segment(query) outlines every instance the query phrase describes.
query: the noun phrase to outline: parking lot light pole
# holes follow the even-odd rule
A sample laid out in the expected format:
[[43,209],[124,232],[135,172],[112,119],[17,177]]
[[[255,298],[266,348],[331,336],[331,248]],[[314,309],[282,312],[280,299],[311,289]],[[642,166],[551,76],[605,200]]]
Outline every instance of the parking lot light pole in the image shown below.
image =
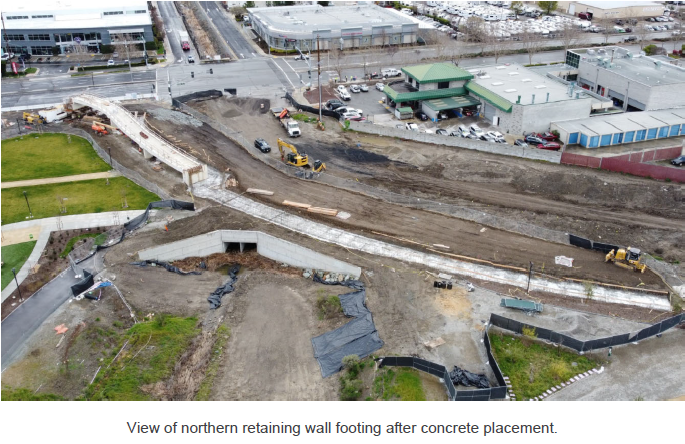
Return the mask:
[[28,200],[27,196],[27,192],[25,191],[23,191],[23,194],[25,198],[29,212],[29,218],[33,218],[33,217]]
[[12,268],[11,270],[14,276],[15,282],[17,286],[17,290],[19,294],[20,298],[20,302],[24,301],[23,300],[19,287],[19,284],[16,276],[16,272],[15,268]]

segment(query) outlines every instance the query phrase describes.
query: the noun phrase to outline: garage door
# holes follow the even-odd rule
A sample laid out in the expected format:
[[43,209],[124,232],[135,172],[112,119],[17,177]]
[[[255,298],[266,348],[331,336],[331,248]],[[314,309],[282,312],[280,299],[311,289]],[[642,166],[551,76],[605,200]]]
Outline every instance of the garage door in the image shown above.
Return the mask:
[[496,108],[488,103],[486,102],[483,109],[484,117],[487,121],[492,121],[492,119],[496,114]]

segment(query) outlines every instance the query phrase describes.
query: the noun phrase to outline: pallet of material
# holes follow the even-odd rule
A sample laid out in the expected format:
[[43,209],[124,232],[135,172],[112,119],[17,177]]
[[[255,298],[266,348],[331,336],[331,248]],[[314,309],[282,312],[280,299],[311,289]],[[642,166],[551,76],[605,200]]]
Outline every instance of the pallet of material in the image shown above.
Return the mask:
[[338,212],[338,210],[318,207],[311,207],[306,209],[309,212],[331,216],[337,216]]
[[290,206],[298,208],[308,209],[312,207],[310,204],[308,204],[284,200],[283,203],[283,205]]
[[246,193],[263,195],[267,195],[270,196],[274,194],[274,192],[272,191],[257,189],[252,188],[248,188],[246,191]]

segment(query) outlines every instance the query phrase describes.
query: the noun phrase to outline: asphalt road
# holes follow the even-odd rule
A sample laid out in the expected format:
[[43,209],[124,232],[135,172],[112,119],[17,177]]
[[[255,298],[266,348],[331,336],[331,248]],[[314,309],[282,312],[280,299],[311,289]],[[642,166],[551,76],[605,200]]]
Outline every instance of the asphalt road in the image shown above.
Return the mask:
[[187,32],[181,17],[172,2],[164,1],[160,1],[158,4],[161,17],[163,21],[168,40],[171,47],[175,63],[184,64],[188,64],[187,55],[192,55],[197,60],[197,53],[191,40],[190,43],[191,49],[187,51],[183,51],[180,42],[180,32]]
[[256,50],[252,46],[245,38],[235,24],[235,22],[230,22],[228,17],[225,13],[222,8],[217,2],[206,1],[200,3],[203,9],[207,11],[208,15],[218,30],[221,35],[239,59],[256,58],[262,56],[254,51]]
[[148,70],[109,74],[94,72],[89,75],[73,77],[69,76],[37,77],[32,77],[20,79],[3,79],[2,84],[2,108],[60,103],[66,98],[86,90],[90,92],[108,97],[114,97],[123,96],[129,93],[148,94],[154,91],[153,87],[157,74],[157,70]]

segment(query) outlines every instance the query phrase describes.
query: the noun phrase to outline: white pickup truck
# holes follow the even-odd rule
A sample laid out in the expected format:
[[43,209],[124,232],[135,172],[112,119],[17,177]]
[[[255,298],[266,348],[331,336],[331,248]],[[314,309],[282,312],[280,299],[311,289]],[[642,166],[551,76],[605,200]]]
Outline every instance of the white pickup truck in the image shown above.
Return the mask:
[[394,68],[389,68],[381,70],[381,73],[384,78],[391,77],[396,77],[401,76],[401,71],[398,70]]

